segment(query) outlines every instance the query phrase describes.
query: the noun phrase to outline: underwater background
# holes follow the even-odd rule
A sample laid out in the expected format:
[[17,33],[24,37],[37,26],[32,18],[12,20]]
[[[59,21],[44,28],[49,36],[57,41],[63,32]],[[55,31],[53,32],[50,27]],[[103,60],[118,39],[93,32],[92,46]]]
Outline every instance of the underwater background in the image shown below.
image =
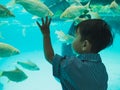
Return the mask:
[[[12,6],[8,6],[8,3],[12,0],[0,0],[0,5],[4,5],[7,8],[13,13],[14,13],[15,17],[11,17],[3,18],[1,15],[0,20],[0,43],[11,45],[20,51],[19,54],[6,57],[0,57],[0,90],[62,90],[60,83],[53,77],[52,72],[52,66],[45,60],[44,55],[43,48],[42,35],[39,29],[36,24],[36,18],[37,17],[33,17],[34,15],[26,11],[25,10],[23,6],[19,4],[16,4]],[[106,49],[101,51],[100,54],[102,58],[103,62],[106,66],[108,73],[109,77],[108,86],[108,90],[120,90],[120,69],[119,71],[120,65],[120,14],[120,0],[116,0],[116,3],[119,5],[116,10],[112,11],[107,10],[105,6],[105,8],[101,10],[101,6],[111,5],[110,4],[115,0],[91,0],[90,2],[91,8],[93,8],[95,13],[97,11],[102,18],[103,19],[108,22],[111,27],[114,34],[114,40],[113,45]],[[49,7],[51,11],[55,14],[51,23],[50,30],[51,28],[51,36],[52,44],[56,53],[61,54],[62,49],[61,51],[62,42],[59,41],[56,34],[55,33],[56,30],[60,30],[64,31],[64,34],[68,32],[73,21],[59,19],[62,12],[77,0],[41,0],[39,0]],[[9,76],[10,74],[9,73],[14,73],[18,70],[22,76],[24,72],[27,76],[28,77],[24,80],[18,81],[13,81],[11,80],[5,76],[1,76],[1,74],[5,71],[13,71],[11,72],[8,73]],[[78,0],[76,1],[79,1],[84,5],[88,2],[90,1],[88,0]],[[26,64],[22,63],[22,66],[19,62],[28,62],[30,61],[31,62]],[[11,78],[17,79],[17,77],[13,77],[11,76]],[[20,69],[15,71],[14,71],[17,67],[18,68]],[[26,65],[27,69],[23,67]],[[4,51],[3,54],[7,54]],[[38,21],[40,19],[38,18],[37,18]],[[24,71],[23,72],[21,72],[20,70]],[[38,0],[34,0],[32,1],[36,1]],[[36,69],[36,67],[38,68],[40,69]]]

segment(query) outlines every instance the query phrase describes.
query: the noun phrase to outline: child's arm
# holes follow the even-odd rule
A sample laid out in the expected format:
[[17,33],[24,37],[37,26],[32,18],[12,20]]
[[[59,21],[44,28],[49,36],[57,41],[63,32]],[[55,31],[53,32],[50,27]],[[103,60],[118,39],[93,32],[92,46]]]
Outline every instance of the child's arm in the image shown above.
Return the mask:
[[54,52],[52,47],[50,35],[50,28],[49,28],[51,21],[51,17],[49,20],[47,16],[45,21],[42,17],[41,21],[42,19],[42,25],[40,25],[38,21],[36,22],[41,31],[43,35],[43,42],[44,50],[45,58],[46,58],[48,62],[52,63],[52,60],[54,56]]

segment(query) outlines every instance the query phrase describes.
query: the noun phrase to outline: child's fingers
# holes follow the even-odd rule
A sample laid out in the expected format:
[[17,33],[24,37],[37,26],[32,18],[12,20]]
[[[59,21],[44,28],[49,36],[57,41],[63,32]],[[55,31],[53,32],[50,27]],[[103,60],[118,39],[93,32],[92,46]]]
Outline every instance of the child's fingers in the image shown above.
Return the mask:
[[48,24],[49,26],[50,24],[52,19],[50,17]]
[[43,17],[42,19],[41,17],[42,25],[46,24],[44,22],[44,21]]
[[51,21],[51,18],[48,19],[48,16],[46,16],[46,22],[44,22],[48,25],[50,25]]
[[38,21],[36,21],[37,25],[41,28],[41,26]]

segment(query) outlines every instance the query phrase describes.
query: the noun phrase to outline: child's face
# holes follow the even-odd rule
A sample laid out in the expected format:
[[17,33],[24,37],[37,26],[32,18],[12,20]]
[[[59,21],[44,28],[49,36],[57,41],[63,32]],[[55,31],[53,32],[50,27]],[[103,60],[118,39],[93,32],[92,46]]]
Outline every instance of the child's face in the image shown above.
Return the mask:
[[76,53],[80,54],[81,53],[89,53],[91,48],[91,45],[88,40],[83,40],[82,42],[81,37],[81,35],[78,29],[77,31],[76,29],[75,38],[72,44],[72,47]]
[[76,29],[75,37],[74,42],[73,40],[72,46],[75,52],[78,53],[82,53],[82,49],[81,46],[82,48],[81,43],[82,43],[81,40],[81,36],[78,29],[77,31]]

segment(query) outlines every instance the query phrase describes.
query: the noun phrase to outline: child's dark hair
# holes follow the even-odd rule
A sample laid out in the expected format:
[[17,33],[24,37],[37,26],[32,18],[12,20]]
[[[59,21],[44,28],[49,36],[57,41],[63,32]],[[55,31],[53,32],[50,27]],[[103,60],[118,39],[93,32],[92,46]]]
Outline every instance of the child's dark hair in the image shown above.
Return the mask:
[[111,32],[111,28],[109,26],[104,20],[98,19],[88,19],[90,20],[86,20],[78,24],[76,27],[77,30],[80,30],[81,38],[81,40],[88,40],[92,45],[91,51],[94,53],[97,53],[103,49],[109,46],[113,43],[113,37]]

